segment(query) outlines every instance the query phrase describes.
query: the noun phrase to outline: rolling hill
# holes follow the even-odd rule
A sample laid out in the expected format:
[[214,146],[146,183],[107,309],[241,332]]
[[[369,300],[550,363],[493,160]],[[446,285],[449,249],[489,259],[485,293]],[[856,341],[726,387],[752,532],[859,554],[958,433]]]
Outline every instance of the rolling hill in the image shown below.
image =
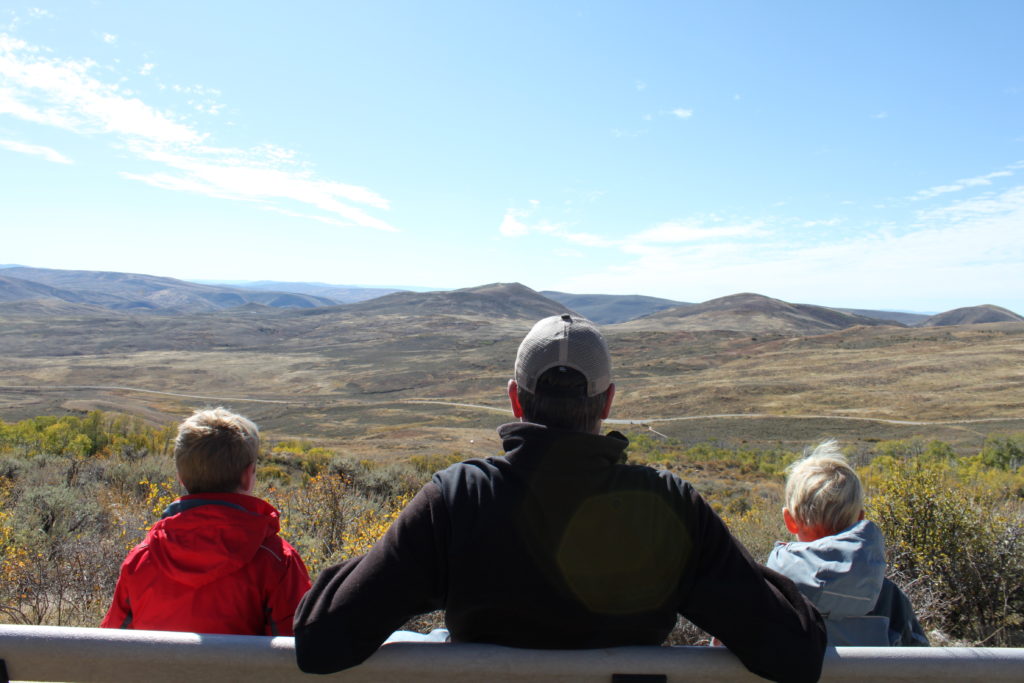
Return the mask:
[[538,292],[518,283],[500,283],[447,291],[425,291],[417,286],[404,289],[357,287],[311,282],[258,281],[235,283],[192,282],[143,274],[99,271],[63,270],[9,265],[0,266],[0,304],[9,312],[29,309],[4,304],[33,301],[54,301],[135,313],[187,314],[234,310],[253,305],[282,310],[298,309],[323,314],[345,313],[355,315],[437,315],[492,316],[503,319],[530,319],[573,311],[602,325],[631,324],[641,328],[666,326],[678,330],[722,330],[792,334],[814,334],[861,325],[937,326],[1024,320],[1016,313],[991,305],[958,309],[933,316],[907,312],[838,308],[790,303],[757,294],[736,294],[696,304],[640,295],[573,294],[549,290]]
[[938,314],[929,318],[918,324],[923,327],[929,327],[1003,322],[1024,322],[1024,317],[999,306],[988,305],[960,308]]
[[13,277],[8,274],[15,269],[5,269],[0,276],[0,301],[7,303],[31,301],[56,301],[72,304],[89,304],[113,309],[122,306],[126,302],[123,297],[104,292],[85,289],[79,290],[59,287],[20,277]]
[[246,290],[288,292],[326,298],[338,304],[356,303],[398,292],[406,291],[398,288],[385,288],[350,286],[311,282],[256,281],[252,282],[224,283],[232,287]]
[[[476,287],[447,291],[421,292],[400,292],[358,303],[332,309],[360,315],[384,315],[427,316],[445,315],[478,316],[511,319],[536,320],[545,317],[574,311],[519,283],[495,283]],[[309,312],[318,315],[322,311]]]
[[837,307],[833,309],[846,313],[886,321],[890,321],[909,326],[917,326],[929,318],[930,314],[915,313],[896,311],[840,308]]
[[886,321],[855,315],[824,307],[805,304],[793,304],[754,293],[742,293],[711,300],[703,303],[672,308],[623,324],[623,326],[641,329],[669,329],[694,331],[723,330],[750,333],[770,333],[804,335],[822,333],[860,325],[870,326],[899,324],[892,321]]
[[[256,302],[274,308],[306,308],[335,305],[336,301],[323,297],[291,292],[246,290],[228,287],[197,284],[171,278],[119,272],[63,270],[20,267],[3,268],[0,289],[7,301],[24,300],[35,298],[51,298],[73,303],[87,303],[111,309],[139,312],[154,311],[181,313],[194,313],[222,310]],[[36,287],[20,284],[16,281],[33,283]],[[45,291],[39,285],[51,288]]]

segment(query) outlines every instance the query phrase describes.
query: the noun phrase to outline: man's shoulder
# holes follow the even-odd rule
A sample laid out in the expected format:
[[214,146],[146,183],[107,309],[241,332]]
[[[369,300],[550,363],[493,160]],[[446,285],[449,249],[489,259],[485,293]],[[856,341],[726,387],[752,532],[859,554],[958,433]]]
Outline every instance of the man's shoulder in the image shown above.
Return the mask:
[[649,465],[632,463],[623,463],[614,466],[614,470],[620,477],[639,482],[644,482],[649,486],[662,488],[671,493],[676,494],[690,496],[696,493],[691,484],[676,474],[667,470],[657,469]]
[[510,464],[506,458],[502,456],[497,457],[473,458],[458,462],[434,473],[431,481],[443,489],[448,485],[459,483],[466,483],[474,481],[481,482],[504,476],[510,469]]

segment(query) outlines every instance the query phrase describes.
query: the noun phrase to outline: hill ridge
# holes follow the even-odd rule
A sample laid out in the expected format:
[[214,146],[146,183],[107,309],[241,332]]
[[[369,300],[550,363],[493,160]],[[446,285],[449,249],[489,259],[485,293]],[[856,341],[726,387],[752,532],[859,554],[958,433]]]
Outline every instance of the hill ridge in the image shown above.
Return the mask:
[[84,303],[102,306],[114,310],[126,310],[143,313],[150,311],[193,313],[229,309],[249,303],[260,303],[277,308],[305,308],[336,304],[333,300],[324,297],[290,292],[254,290],[199,284],[168,277],[110,271],[66,270],[21,267],[3,268],[0,283],[0,300],[13,301],[22,299],[11,298],[16,294],[16,287],[8,280],[15,280],[53,288],[48,297],[74,303]]
[[538,319],[552,315],[575,312],[563,305],[544,296],[521,283],[503,283],[497,282],[478,286],[453,290],[440,290],[432,292],[398,292],[358,303],[341,306],[334,310],[367,314],[418,315],[428,314],[485,315],[508,319]]
[[750,292],[742,292],[706,301],[702,303],[673,307],[632,321],[622,325],[648,328],[662,325],[668,328],[694,331],[703,330],[721,330],[760,333],[768,332],[792,334],[814,334],[856,326],[903,325],[894,321],[885,321],[842,312],[831,308],[807,304],[797,304]]
[[1024,321],[1023,317],[1007,309],[990,304],[984,304],[976,306],[957,308],[932,316],[921,322],[919,326],[926,327],[993,323],[998,322],[1020,322]]

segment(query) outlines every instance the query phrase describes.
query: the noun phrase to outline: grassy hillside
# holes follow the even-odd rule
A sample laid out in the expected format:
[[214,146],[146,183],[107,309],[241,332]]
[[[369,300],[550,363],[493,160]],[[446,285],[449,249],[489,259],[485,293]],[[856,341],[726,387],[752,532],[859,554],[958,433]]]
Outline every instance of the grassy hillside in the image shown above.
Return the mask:
[[[311,438],[367,458],[387,459],[421,453],[439,443],[475,455],[488,455],[498,447],[494,427],[510,418],[505,391],[519,341],[539,314],[534,305],[557,305],[535,294],[512,297],[486,292],[465,293],[479,313],[419,314],[406,309],[354,314],[346,306],[297,311],[249,309],[207,314],[166,316],[55,311],[45,316],[0,310],[0,419],[14,420],[42,414],[116,409],[160,424],[178,419],[192,407],[222,403],[247,414],[284,437]],[[856,442],[927,435],[964,447],[979,448],[988,433],[1024,428],[1019,408],[1024,385],[1024,322],[933,328],[855,327],[816,335],[641,329],[629,324],[605,326],[618,390],[612,416],[687,443],[711,441],[727,446],[792,447],[828,434]]]

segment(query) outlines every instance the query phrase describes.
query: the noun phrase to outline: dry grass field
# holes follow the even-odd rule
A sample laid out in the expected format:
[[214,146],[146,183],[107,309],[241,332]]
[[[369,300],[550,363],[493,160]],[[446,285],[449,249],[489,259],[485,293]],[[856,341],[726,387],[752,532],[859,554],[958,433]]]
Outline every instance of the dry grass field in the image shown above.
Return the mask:
[[[252,416],[271,439],[309,438],[359,457],[385,458],[437,452],[485,456],[499,451],[494,427],[509,418],[504,394],[519,340],[533,322],[530,318],[489,316],[480,312],[436,314],[325,309],[302,312],[249,307],[226,312],[187,315],[43,314],[0,314],[0,420],[96,409],[132,413],[154,423],[175,421],[192,407],[221,403]],[[825,436],[864,442],[921,435],[973,449],[991,432],[1024,431],[1024,323],[1000,323],[939,328],[859,327],[817,335],[637,328],[628,324],[604,327],[614,356],[618,393],[612,417],[691,443],[711,441],[727,445],[801,445]]]
[[[620,417],[645,416],[756,414],[772,417],[674,421],[654,424],[657,431],[690,441],[805,441],[825,436],[862,440],[902,438],[918,434],[967,446],[979,443],[988,432],[1024,429],[1024,326],[1020,322],[939,328],[857,327],[833,333],[799,337],[763,336],[734,333],[645,333],[612,336],[619,353]],[[929,424],[899,424],[895,422],[920,422]]]

